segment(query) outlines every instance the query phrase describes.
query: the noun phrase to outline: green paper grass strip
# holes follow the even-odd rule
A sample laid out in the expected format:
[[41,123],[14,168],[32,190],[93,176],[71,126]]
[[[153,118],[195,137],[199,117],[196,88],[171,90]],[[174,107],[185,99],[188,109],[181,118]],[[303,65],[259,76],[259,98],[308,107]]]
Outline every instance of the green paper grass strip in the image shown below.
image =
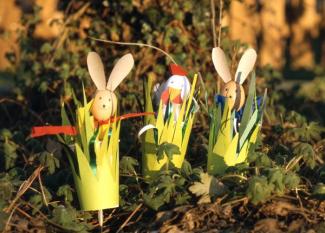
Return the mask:
[[208,162],[207,169],[209,174],[216,175],[223,175],[228,167],[241,163],[246,162],[248,154],[254,148],[261,128],[263,112],[266,98],[266,94],[264,95],[261,107],[257,107],[256,99],[255,78],[254,72],[250,82],[248,94],[238,132],[234,132],[234,118],[235,114],[234,110],[230,110],[226,99],[224,108],[222,108],[221,104],[216,104],[212,110],[210,127],[208,151]]
[[[194,91],[197,80],[197,75],[195,75],[193,81],[189,97],[182,103],[178,118],[176,122],[174,120],[174,112],[172,111],[165,122],[164,119],[162,103],[160,101],[157,117],[153,116],[146,116],[144,120],[146,125],[152,124],[156,128],[148,130],[141,136],[142,148],[142,171],[145,178],[155,177],[162,169],[168,169],[169,165],[171,165],[177,168],[181,168],[184,160],[190,136],[195,115],[194,111],[192,111],[192,102],[194,94]],[[145,112],[153,112],[153,106],[151,96],[152,81],[150,78],[145,85]],[[165,145],[169,145],[170,151],[166,152],[159,149]]]
[[[71,150],[68,156],[72,171],[81,209],[87,211],[104,209],[118,207],[119,203],[119,167],[118,163],[119,149],[118,143],[119,143],[120,122],[114,122],[107,125],[103,125],[98,128],[95,127],[93,117],[90,112],[92,101],[88,102],[84,94],[84,106],[77,102],[76,121],[76,126],[78,133],[73,143],[70,137],[64,136],[64,143],[74,148],[74,151]],[[71,125],[64,107],[61,108],[62,125]],[[94,161],[92,161],[91,157],[94,157]]]

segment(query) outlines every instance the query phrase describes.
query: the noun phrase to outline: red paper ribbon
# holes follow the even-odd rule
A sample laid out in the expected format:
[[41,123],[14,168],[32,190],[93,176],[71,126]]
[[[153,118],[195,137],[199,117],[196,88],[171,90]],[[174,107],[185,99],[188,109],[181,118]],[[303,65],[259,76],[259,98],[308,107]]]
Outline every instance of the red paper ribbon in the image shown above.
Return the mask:
[[[77,131],[76,127],[72,126],[38,126],[36,127],[32,127],[32,132],[30,136],[34,138],[47,135],[53,135],[62,134],[74,136],[77,135]],[[152,112],[145,112],[143,113],[133,113],[127,114],[117,117],[112,117],[109,119],[105,121],[101,121],[100,120],[99,125],[103,125],[105,124],[112,123],[112,122],[136,117],[149,115],[153,115],[156,113]]]
[[47,135],[51,135],[64,134],[73,136],[77,134],[77,131],[75,127],[73,126],[40,126],[36,127],[32,127],[32,131],[31,136],[33,138],[42,136]]

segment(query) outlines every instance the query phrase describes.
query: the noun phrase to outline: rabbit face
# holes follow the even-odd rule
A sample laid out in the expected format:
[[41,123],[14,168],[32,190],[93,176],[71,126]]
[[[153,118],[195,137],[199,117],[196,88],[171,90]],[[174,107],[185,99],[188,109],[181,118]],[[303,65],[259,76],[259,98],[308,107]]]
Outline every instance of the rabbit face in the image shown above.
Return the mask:
[[97,121],[103,121],[107,120],[116,113],[117,101],[116,95],[112,92],[108,90],[98,90],[96,94],[95,98],[94,98],[91,110],[92,114]]
[[212,49],[212,60],[216,70],[220,77],[224,81],[225,85],[221,93],[223,96],[227,97],[229,101],[228,102],[230,110],[234,108],[238,111],[241,109],[244,104],[245,99],[245,95],[244,90],[242,86],[243,83],[246,79],[248,75],[253,69],[254,65],[256,61],[257,55],[255,50],[251,48],[246,50],[242,56],[239,62],[236,72],[234,80],[232,80],[226,57],[222,49],[218,47]]
[[113,92],[122,81],[128,74],[131,70],[134,64],[133,58],[131,54],[127,54],[122,57],[118,61],[115,65],[106,84],[106,81],[103,64],[99,55],[95,52],[89,52],[87,58],[87,62],[89,73],[98,90],[94,99],[91,110],[93,116],[95,120],[100,121],[105,121],[115,114],[117,106],[117,100],[116,96]]
[[235,109],[238,111],[243,105],[245,101],[245,95],[243,87],[239,84],[234,81],[229,81],[229,82],[225,84],[220,94],[228,98],[228,105],[230,109]]

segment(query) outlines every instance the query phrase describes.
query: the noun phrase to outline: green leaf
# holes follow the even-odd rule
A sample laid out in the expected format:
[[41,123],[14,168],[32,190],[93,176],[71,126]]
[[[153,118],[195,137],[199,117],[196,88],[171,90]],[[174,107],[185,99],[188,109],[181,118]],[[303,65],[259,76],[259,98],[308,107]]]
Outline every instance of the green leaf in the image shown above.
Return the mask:
[[163,204],[164,206],[165,200],[165,199],[164,195],[160,195],[153,198],[152,196],[145,194],[143,196],[144,203],[149,207],[154,210],[158,210]]
[[274,187],[274,192],[276,192],[278,194],[283,194],[285,190],[284,177],[285,177],[284,170],[277,168],[273,169],[270,169],[269,172],[268,176],[269,184],[272,184]]
[[288,172],[284,178],[284,183],[286,187],[286,188],[290,189],[294,189],[297,188],[300,182],[300,178],[296,173],[290,172],[289,173]]
[[49,43],[47,42],[43,44],[40,50],[41,53],[46,54],[50,53],[52,50],[52,45]]
[[135,158],[127,156],[123,156],[120,162],[120,168],[122,173],[129,174],[134,174],[136,170],[135,169],[136,166],[139,166],[139,164],[137,160]]
[[307,143],[300,143],[294,148],[293,153],[294,155],[298,156],[302,156],[303,159],[307,166],[312,169],[316,166],[315,153],[312,145]]
[[60,205],[53,210],[52,215],[53,213],[53,218],[50,220],[60,225],[63,229],[64,229],[68,231],[80,232],[85,233],[90,228],[86,223],[80,222],[79,222],[77,218],[77,214],[78,214],[75,209],[69,206],[67,207]]
[[268,156],[267,154],[260,152],[251,152],[253,153],[249,153],[248,160],[249,163],[253,163],[254,162],[256,166],[261,167],[271,167],[272,165],[272,161]]
[[177,145],[170,143],[165,142],[158,146],[157,154],[157,158],[158,162],[163,159],[165,154],[166,154],[170,162],[172,159],[174,154],[179,154],[181,153],[179,147]]
[[6,175],[2,175],[2,177],[0,179],[0,200],[4,201],[8,201],[11,200],[13,192],[14,192],[14,187],[13,183],[8,174],[4,174]]
[[316,141],[321,139],[321,135],[324,131],[325,133],[325,128],[320,126],[319,123],[315,122],[311,122],[308,124],[309,123],[304,123],[301,127],[292,129],[292,133],[293,131],[297,136],[301,140],[309,142]]
[[[32,213],[35,214],[36,214],[38,209],[39,211],[45,204],[44,199],[42,194],[35,194],[30,197],[29,202],[32,203],[35,208],[35,209],[32,210]],[[46,199],[47,202],[50,202],[52,200],[52,196],[50,192],[49,192],[45,186],[43,186],[44,195]]]
[[187,193],[183,193],[185,194],[178,193],[176,196],[175,200],[175,204],[177,205],[181,205],[188,204],[188,203],[191,198],[191,196]]
[[18,145],[13,142],[14,141],[9,140],[5,140],[5,142],[2,149],[4,154],[5,164],[5,169],[7,170],[15,166],[15,163],[18,156],[16,152],[17,148],[18,150]]
[[251,178],[248,183],[248,188],[246,192],[247,195],[250,200],[253,204],[256,204],[264,202],[271,196],[273,188],[271,184],[270,186],[268,183],[267,177],[263,176],[255,176]]
[[211,202],[211,198],[216,198],[214,197],[220,196],[226,193],[227,192],[227,188],[223,183],[213,176],[212,176],[207,173],[203,173],[203,171],[200,175],[200,182],[194,182],[194,184],[189,187],[190,192],[197,196],[197,197],[201,197],[199,201],[199,203],[207,203]]
[[187,177],[193,174],[193,171],[190,163],[185,159],[184,159],[181,169],[181,173],[185,175]]
[[176,191],[176,186],[175,182],[171,177],[166,175],[167,176],[161,176],[159,180],[160,181],[158,185],[157,184],[157,189],[162,190],[163,190],[164,198],[165,196],[164,201],[168,203],[169,202],[170,202],[171,197]]
[[71,203],[73,200],[73,189],[69,186],[71,185],[62,185],[64,186],[60,186],[56,194],[59,196],[63,196],[66,203]]
[[46,151],[45,151],[43,152],[42,152],[39,159],[42,165],[47,168],[50,174],[53,174],[55,172],[56,168],[58,168],[60,167],[60,163],[58,159],[55,157],[53,153],[50,153]]

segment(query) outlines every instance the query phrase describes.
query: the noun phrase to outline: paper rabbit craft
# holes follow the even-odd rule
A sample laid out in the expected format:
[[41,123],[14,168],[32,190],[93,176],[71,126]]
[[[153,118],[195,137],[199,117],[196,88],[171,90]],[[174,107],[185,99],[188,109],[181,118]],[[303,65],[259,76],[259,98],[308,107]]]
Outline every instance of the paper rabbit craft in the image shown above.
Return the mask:
[[94,98],[93,103],[91,109],[92,114],[97,122],[102,122],[106,121],[115,114],[117,107],[117,99],[114,91],[117,87],[130,72],[134,65],[134,61],[132,56],[130,53],[125,55],[117,61],[111,73],[106,84],[106,81],[103,64],[99,55],[95,52],[89,52],[87,58],[87,62],[88,68],[91,78],[98,89]]
[[181,105],[188,97],[190,93],[191,86],[189,81],[187,77],[187,72],[181,67],[175,64],[171,64],[170,67],[171,76],[169,77],[167,81],[160,85],[156,85],[155,88],[153,98],[156,109],[159,107],[160,101],[162,101],[163,107],[163,112],[165,116],[174,110],[175,112],[175,119],[177,119],[180,111]]
[[218,47],[212,49],[212,60],[215,68],[218,74],[224,82],[225,84],[221,91],[221,95],[228,98],[229,109],[234,109],[238,111],[242,108],[245,102],[245,94],[244,90],[242,86],[243,83],[246,79],[248,75],[252,70],[256,61],[257,54],[255,50],[251,48],[246,50],[242,56],[239,62],[236,72],[234,80],[232,80],[231,76],[227,62],[226,57],[222,49]]
[[[118,117],[113,117],[117,109],[117,98],[114,91],[118,86],[126,77],[134,66],[134,61],[132,56],[130,53],[125,55],[118,60],[113,69],[106,84],[106,81],[103,64],[99,55],[95,52],[89,52],[87,58],[87,63],[89,72],[92,80],[97,88],[97,91],[93,100],[90,111],[94,118],[96,128],[97,127],[103,124],[107,124],[111,122],[129,118],[132,117],[137,117],[151,113],[136,113],[128,114]],[[69,125],[64,126],[45,126],[33,127],[31,136],[36,137],[48,135],[64,134],[69,135],[74,135],[79,134],[75,126]]]

